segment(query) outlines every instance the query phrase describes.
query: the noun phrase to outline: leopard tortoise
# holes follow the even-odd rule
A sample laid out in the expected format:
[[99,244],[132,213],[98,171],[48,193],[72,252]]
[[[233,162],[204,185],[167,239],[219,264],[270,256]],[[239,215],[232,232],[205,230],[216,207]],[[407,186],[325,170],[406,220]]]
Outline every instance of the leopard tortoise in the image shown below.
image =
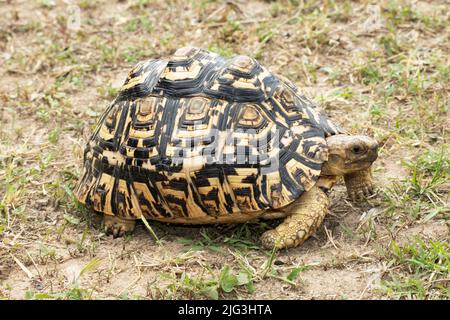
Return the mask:
[[187,47],[177,50],[172,57],[141,62],[131,70],[117,97],[103,114],[85,149],[83,174],[74,192],[78,200],[104,215],[105,232],[116,237],[133,230],[137,219],[141,219],[180,224],[240,223],[260,219],[286,218],[275,229],[267,231],[261,236],[262,245],[267,248],[285,248],[299,246],[318,228],[328,211],[329,191],[339,176],[343,176],[350,198],[357,200],[373,193],[371,166],[377,157],[377,142],[370,137],[349,135],[332,122],[286,78],[274,74],[252,58],[241,55],[228,59],[202,49]]

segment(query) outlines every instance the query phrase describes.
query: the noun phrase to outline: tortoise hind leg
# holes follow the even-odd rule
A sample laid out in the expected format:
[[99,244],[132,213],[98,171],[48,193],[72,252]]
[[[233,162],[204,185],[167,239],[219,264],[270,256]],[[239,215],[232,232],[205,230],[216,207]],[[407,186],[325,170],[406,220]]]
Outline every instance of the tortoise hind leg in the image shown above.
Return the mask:
[[113,235],[113,238],[121,237],[125,235],[126,233],[130,233],[134,230],[136,222],[135,219],[126,219],[118,216],[104,215],[104,219],[105,233],[108,235]]
[[[122,189],[125,194],[127,194],[131,203],[130,210],[126,210],[127,206],[125,205],[128,203],[125,198],[121,197],[121,201],[117,201],[116,205],[118,209],[117,211],[117,215],[104,215],[104,219],[105,231],[107,235],[112,234],[114,238],[121,237],[128,233],[133,233],[136,224],[136,220],[143,216],[143,215],[137,195],[138,194],[135,189],[134,183],[130,182],[126,187],[124,183],[122,185]],[[133,181],[131,174],[128,178],[129,181]],[[119,181],[119,188],[121,185]]]
[[315,232],[322,222],[328,210],[329,200],[328,196],[320,187],[316,185],[312,189],[305,193],[287,209],[293,212],[276,228],[265,232],[261,237],[261,241],[263,246],[268,249],[276,248],[279,249],[299,246],[301,244]]

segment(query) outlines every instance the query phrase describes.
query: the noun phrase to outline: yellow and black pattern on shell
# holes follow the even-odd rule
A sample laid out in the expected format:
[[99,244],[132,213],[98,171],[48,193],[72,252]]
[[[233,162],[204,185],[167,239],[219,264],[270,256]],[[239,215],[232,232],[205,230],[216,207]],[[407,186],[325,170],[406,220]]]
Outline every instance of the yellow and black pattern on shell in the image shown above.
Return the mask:
[[77,198],[82,202],[105,214],[136,218],[143,215],[147,218],[165,221],[208,223],[215,221],[210,217],[248,215],[286,206],[314,185],[320,174],[322,164],[327,158],[326,136],[339,133],[340,129],[331,122],[286,79],[274,75],[252,58],[240,56],[230,59],[196,48],[181,48],[170,58],[141,62],[131,71],[117,98],[104,113],[85,149],[83,174],[75,191]]

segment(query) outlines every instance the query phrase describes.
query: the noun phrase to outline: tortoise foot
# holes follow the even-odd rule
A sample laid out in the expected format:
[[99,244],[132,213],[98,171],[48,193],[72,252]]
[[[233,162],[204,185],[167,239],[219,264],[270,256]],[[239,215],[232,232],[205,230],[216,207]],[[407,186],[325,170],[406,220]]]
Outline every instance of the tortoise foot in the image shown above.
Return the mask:
[[372,173],[369,167],[369,169],[356,172],[344,176],[345,184],[347,188],[347,193],[349,198],[354,202],[360,201],[371,196],[375,194],[375,187],[372,180]]
[[328,210],[329,198],[323,190],[317,186],[314,186],[286,209],[291,213],[279,226],[274,229],[266,231],[260,238],[263,247],[267,249],[278,249],[295,247],[300,245],[315,232],[322,222]]
[[280,249],[285,248],[294,247],[299,244],[298,243],[297,239],[289,236],[283,237],[277,230],[273,229],[274,230],[269,230],[263,233],[260,239],[262,246],[266,249]]
[[115,238],[124,236],[127,233],[132,233],[135,227],[135,220],[126,219],[115,216],[106,216],[105,214],[104,218],[104,222],[105,230],[106,235],[112,235],[114,239]]
[[360,201],[368,197],[372,196],[375,192],[375,188],[373,183],[372,176],[370,168],[369,169],[360,171],[350,174],[344,176],[345,183],[347,188],[347,192],[350,199],[354,202]]
[[280,245],[281,241],[277,241],[279,238],[280,237],[277,231],[275,230],[268,230],[261,235],[260,239],[262,246],[266,249],[272,249],[276,246],[277,248],[281,247]]

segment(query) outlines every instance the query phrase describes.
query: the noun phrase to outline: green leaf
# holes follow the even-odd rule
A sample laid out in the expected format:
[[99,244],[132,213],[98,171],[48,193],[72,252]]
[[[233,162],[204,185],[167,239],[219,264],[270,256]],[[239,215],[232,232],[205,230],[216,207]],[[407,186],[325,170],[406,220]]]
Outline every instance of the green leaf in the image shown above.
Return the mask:
[[247,287],[247,291],[251,294],[255,292],[256,290],[254,286],[253,281],[251,281],[245,286]]
[[79,277],[80,277],[84,274],[91,271],[97,267],[100,263],[102,261],[98,258],[94,258],[86,264],[80,272]]
[[224,266],[221,272],[219,280],[220,286],[224,292],[228,293],[234,290],[234,287],[237,285],[238,281],[236,276],[231,273],[231,268],[230,270],[229,266]]
[[183,282],[185,286],[189,286],[190,280],[189,275],[186,273],[184,271],[181,277],[182,281]]
[[50,143],[55,144],[58,142],[60,133],[59,129],[55,128],[57,129],[52,130],[48,135],[48,139]]
[[117,297],[121,300],[130,300],[129,294],[127,290],[124,291]]
[[81,221],[77,218],[73,216],[68,214],[64,214],[64,219],[71,224],[76,225],[78,225],[80,222]]
[[34,295],[34,299],[39,300],[49,299],[53,299],[55,298],[51,295],[46,293],[35,293]]
[[210,299],[217,300],[219,299],[218,286],[216,285],[212,285],[210,286],[209,286],[202,288],[201,293]]
[[240,272],[237,276],[237,281],[238,285],[245,285],[252,281],[251,280],[249,277],[248,273],[242,272]]
[[25,299],[28,300],[32,300],[34,297],[34,293],[31,291],[26,291],[25,295]]
[[291,281],[295,281],[300,273],[301,272],[305,269],[302,268],[294,268],[287,277],[288,280]]
[[44,293],[36,293],[32,291],[27,291],[25,294],[25,299],[28,300],[39,300],[52,299],[56,298],[51,295],[52,294]]

